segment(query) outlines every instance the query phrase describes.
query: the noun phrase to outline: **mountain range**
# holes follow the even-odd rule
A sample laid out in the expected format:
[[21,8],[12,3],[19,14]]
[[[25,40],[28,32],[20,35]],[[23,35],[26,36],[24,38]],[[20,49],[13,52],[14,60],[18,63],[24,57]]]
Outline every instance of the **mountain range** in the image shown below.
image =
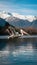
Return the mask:
[[3,11],[4,12],[0,12],[0,18],[3,18],[4,19],[12,25],[20,27],[27,27],[32,26],[33,27],[37,27],[37,16],[33,16],[29,15],[26,16],[17,14],[18,13],[11,13]]
[[[11,13],[3,11],[4,12],[0,12],[0,26],[4,26],[5,25],[5,21],[8,22],[12,27],[12,25],[19,28],[24,28],[28,33],[28,31],[32,32],[34,29],[34,32],[37,31],[37,16],[28,15],[26,16],[15,13]],[[3,19],[5,20],[1,20],[1,18]],[[4,22],[3,23],[3,21],[4,21]]]

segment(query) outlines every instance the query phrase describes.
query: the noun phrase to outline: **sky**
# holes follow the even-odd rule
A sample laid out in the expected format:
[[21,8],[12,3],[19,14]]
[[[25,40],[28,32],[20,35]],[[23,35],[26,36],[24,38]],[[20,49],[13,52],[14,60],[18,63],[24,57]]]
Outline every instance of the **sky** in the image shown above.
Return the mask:
[[22,15],[33,15],[37,16],[37,0],[0,0],[0,11],[4,11],[12,13],[18,13]]

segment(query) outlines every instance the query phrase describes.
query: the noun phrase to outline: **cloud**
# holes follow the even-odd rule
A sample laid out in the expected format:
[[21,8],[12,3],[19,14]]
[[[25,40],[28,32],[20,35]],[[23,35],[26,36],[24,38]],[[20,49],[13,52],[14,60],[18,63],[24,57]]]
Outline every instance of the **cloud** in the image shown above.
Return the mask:
[[15,9],[11,11],[17,13],[24,15],[33,15],[37,16],[37,10],[29,9],[25,9],[27,8],[23,9],[16,9],[15,11]]
[[37,10],[29,9],[23,9],[21,12],[32,15],[37,15]]
[[[6,4],[2,4],[2,3],[0,4],[0,11],[5,10],[5,11],[9,11],[9,12],[15,12],[15,13],[23,14],[23,15],[36,15],[37,16],[37,8],[36,7],[37,7],[37,5],[31,5],[31,4],[28,4],[28,5],[23,5],[24,6],[16,4],[16,5],[13,4],[12,5],[9,5],[9,4],[7,5]],[[35,6],[35,8],[32,9],[32,7],[34,7]],[[35,9],[36,8],[36,9]]]

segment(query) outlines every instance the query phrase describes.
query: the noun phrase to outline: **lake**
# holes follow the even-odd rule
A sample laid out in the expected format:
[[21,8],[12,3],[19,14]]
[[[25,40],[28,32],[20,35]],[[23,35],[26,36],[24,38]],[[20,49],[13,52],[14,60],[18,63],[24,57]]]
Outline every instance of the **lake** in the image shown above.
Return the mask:
[[23,38],[25,39],[21,38],[13,38],[15,39],[3,40],[5,39],[1,40],[0,41],[0,65],[37,65],[37,38],[27,38],[29,39],[25,38],[27,39]]

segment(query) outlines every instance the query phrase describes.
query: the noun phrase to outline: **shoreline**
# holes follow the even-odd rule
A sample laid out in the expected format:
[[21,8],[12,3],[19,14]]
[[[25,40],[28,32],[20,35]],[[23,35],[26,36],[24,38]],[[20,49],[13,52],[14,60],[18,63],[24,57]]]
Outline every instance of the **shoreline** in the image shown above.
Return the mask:
[[14,36],[10,35],[12,36],[7,35],[5,36],[0,36],[0,39],[8,39],[19,38],[37,38],[37,35],[12,35]]

